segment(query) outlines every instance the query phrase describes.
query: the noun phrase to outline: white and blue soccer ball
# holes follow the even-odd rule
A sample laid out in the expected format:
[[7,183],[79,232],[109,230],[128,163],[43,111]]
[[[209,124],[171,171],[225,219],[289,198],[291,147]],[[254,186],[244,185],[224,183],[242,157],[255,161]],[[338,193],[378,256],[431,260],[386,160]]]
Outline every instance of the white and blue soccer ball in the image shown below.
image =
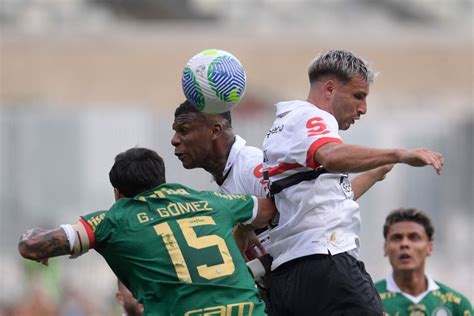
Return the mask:
[[244,68],[238,59],[230,53],[222,50],[214,49],[209,49],[201,52],[191,58],[188,62],[183,71],[182,78],[182,87],[186,98],[202,112],[215,114],[228,111],[237,105],[241,100],[244,95],[246,86],[246,76]]

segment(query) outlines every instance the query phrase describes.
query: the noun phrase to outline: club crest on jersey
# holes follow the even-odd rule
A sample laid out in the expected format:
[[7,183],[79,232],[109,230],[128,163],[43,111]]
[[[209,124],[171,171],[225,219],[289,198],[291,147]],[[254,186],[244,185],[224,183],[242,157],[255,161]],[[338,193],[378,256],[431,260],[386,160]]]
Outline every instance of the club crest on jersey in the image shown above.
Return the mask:
[[348,199],[353,197],[353,192],[352,187],[347,175],[341,177],[340,184],[341,187],[343,192]]
[[439,306],[432,312],[431,316],[452,316],[452,312],[447,308],[443,306]]

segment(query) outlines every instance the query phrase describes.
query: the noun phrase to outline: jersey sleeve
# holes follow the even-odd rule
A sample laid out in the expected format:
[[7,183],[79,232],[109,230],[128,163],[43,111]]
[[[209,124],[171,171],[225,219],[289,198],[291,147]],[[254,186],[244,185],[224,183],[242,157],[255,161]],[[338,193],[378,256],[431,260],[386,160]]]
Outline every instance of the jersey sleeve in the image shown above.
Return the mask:
[[95,212],[85,215],[81,216],[79,220],[84,227],[87,233],[88,239],[89,237],[90,248],[95,248],[97,241],[101,241],[103,237],[102,235],[98,233],[98,226],[107,226],[107,224],[104,224],[107,213],[104,209],[103,211],[99,211]]
[[234,225],[238,223],[249,223],[254,220],[257,214],[258,206],[258,202],[256,197],[248,195],[236,194],[225,194],[217,192],[213,192],[219,201],[222,208],[226,210],[230,214],[233,221]]
[[328,113],[317,109],[307,108],[303,110],[295,113],[295,118],[291,120],[294,122],[293,131],[290,144],[290,149],[287,154],[291,157],[286,157],[285,161],[294,161],[303,166],[314,169],[320,166],[314,160],[314,153],[323,145],[331,142],[342,143],[342,140],[338,133],[338,124],[334,117]]

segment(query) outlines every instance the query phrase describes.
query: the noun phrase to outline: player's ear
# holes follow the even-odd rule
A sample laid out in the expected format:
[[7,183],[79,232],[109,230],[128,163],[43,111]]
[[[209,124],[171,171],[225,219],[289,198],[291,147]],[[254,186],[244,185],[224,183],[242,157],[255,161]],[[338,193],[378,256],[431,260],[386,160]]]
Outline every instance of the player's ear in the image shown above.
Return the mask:
[[388,255],[387,247],[387,243],[385,240],[383,248],[384,252],[384,257],[387,257]]
[[122,194],[117,190],[119,189],[114,188],[114,193],[115,201],[117,201],[121,198],[123,197]]
[[334,95],[336,87],[337,82],[333,79],[328,79],[330,80],[326,80],[322,86],[324,97],[325,95],[326,99],[332,99]]
[[428,243],[427,252],[427,256],[431,256],[432,252],[433,243],[431,239]]
[[224,128],[223,124],[220,122],[215,122],[212,126],[211,132],[212,134],[212,138],[213,140],[219,138],[223,132]]

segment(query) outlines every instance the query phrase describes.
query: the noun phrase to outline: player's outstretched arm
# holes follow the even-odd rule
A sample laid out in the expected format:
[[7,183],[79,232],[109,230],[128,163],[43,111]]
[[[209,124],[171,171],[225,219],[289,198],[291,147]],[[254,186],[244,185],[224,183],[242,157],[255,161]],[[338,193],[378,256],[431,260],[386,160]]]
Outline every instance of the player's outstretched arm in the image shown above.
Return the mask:
[[430,165],[440,174],[443,166],[443,158],[442,154],[433,151],[425,148],[407,149],[379,149],[371,148],[355,145],[336,143],[332,142],[323,145],[316,150],[313,157],[316,163],[322,165],[329,170],[337,172],[364,172],[382,166],[390,164],[401,163],[407,164],[412,166],[419,167]]
[[372,170],[367,171],[358,175],[352,180],[351,184],[354,194],[354,200],[358,199],[366,192],[377,182],[381,181],[385,179],[387,173],[391,171],[394,165],[393,163],[388,165],[382,166]]
[[60,227],[55,229],[49,230],[38,228],[31,229],[27,231],[21,236],[18,248],[19,252],[24,258],[37,261],[40,261],[46,264],[48,258],[63,255],[70,254],[70,245],[65,231]]

